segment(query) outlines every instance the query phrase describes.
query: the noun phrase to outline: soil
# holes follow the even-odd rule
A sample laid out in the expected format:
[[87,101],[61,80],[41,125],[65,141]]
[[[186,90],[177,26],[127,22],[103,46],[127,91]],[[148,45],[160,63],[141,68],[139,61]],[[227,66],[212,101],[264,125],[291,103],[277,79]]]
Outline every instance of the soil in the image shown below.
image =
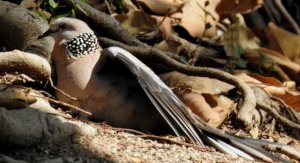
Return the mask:
[[[210,147],[204,146],[196,146],[191,144],[185,143],[183,139],[172,136],[156,137],[154,138],[147,134],[139,135],[137,133],[131,133],[128,131],[124,131],[101,124],[89,123],[87,124],[96,130],[84,135],[74,135],[67,141],[58,143],[46,142],[31,148],[8,151],[3,152],[6,156],[0,154],[0,162],[6,159],[6,162],[15,162],[18,160],[22,160],[26,162],[132,162],[136,163],[141,162],[220,162],[251,162],[239,157],[235,157],[221,153]],[[87,123],[78,121],[77,123]],[[140,138],[149,136],[150,138]]]

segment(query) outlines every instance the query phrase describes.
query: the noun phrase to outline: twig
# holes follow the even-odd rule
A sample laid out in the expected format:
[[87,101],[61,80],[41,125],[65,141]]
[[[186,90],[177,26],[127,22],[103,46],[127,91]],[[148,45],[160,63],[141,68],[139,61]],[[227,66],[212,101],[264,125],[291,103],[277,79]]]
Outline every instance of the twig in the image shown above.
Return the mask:
[[93,114],[91,113],[86,111],[76,106],[63,102],[52,99],[47,97],[39,96],[34,96],[33,94],[33,97],[42,98],[48,100],[48,101],[57,105],[64,106],[62,107],[69,108],[70,111],[72,109],[76,111],[87,115],[90,116]]
[[165,20],[169,14],[170,13],[170,9],[169,8],[163,17],[163,19],[159,22],[158,27],[160,27]]
[[111,5],[111,1],[107,2],[109,1],[106,0],[104,1],[107,7],[107,9],[110,15],[111,14],[113,13],[113,12],[110,5]]
[[188,57],[188,63],[191,65],[195,65],[200,59],[204,60],[206,58],[217,58],[218,56],[218,51],[216,51],[216,50],[203,47],[197,44],[192,43],[174,34],[168,37],[168,40],[171,40],[180,43],[181,45],[182,50],[187,51],[186,54],[187,52],[186,56]]
[[36,91],[44,95],[45,96],[49,97],[53,97],[51,94],[43,90],[38,90]]
[[59,89],[55,86],[54,85],[52,80],[51,77],[48,77],[48,81],[49,81],[51,87],[57,91],[61,93],[67,97],[73,100],[79,100],[77,98],[73,97],[70,95]]
[[219,21],[216,25],[217,28],[224,32],[228,30],[227,29],[225,25],[220,22]]
[[140,137],[144,139],[149,139],[153,140],[153,139],[158,141],[162,141],[173,144],[187,146],[187,147],[191,147],[197,149],[201,151],[206,151],[206,152],[210,149],[212,153],[213,152],[216,151],[212,148],[206,148],[204,150],[203,146],[198,145],[194,144],[187,143],[183,142],[181,142],[174,140],[164,137],[153,135],[143,134],[145,135],[138,135],[138,137]]
[[143,132],[132,129],[126,128],[113,127],[104,122],[100,123],[103,127],[119,131],[125,131],[129,133],[131,133],[137,135],[142,135],[146,134],[144,133]]
[[[67,108],[74,109],[74,110],[85,114],[90,116],[92,115],[91,113],[84,110],[76,106],[70,104],[55,100],[51,98],[43,96],[34,95],[30,95],[30,96],[38,98],[41,98],[47,100],[52,103],[62,106],[66,107]],[[25,86],[15,85],[6,85],[8,86],[3,89],[5,89],[11,87],[18,88],[27,89],[31,90],[31,88],[23,87]]]
[[150,26],[151,25],[146,13],[145,13],[143,9],[140,5],[140,3],[136,0],[134,0],[137,5],[138,9],[140,9],[143,16],[146,22],[147,26]]
[[132,133],[141,138],[145,139],[149,139],[153,140],[162,141],[170,144],[183,145],[185,146],[194,148],[202,151],[206,151],[211,150],[211,152],[212,152],[216,151],[212,148],[205,148],[204,150],[203,146],[201,146],[194,144],[189,143],[181,142],[168,138],[160,136],[152,135],[148,134],[138,131],[131,129],[124,128],[120,128],[112,127],[108,125],[103,125],[106,127],[112,128],[114,130]]
[[276,22],[276,19],[279,19],[275,16],[273,15],[280,14],[276,12],[277,10],[275,9],[276,11],[274,11],[273,7],[274,8],[272,1],[267,0],[266,2],[265,0],[263,7],[267,17],[268,17],[270,21],[275,22]]
[[69,116],[64,115],[59,113],[47,113],[45,114],[53,115],[60,116],[66,119],[72,119],[72,115],[71,117]]
[[286,103],[285,101],[277,97],[273,96],[269,97],[273,100],[275,100],[281,103],[282,106],[283,104],[283,106],[291,115],[291,117],[292,115],[295,120],[296,118],[296,123],[300,123],[300,117],[298,112],[297,112],[287,104]]
[[300,125],[292,121],[291,121],[285,117],[280,115],[276,110],[277,109],[271,108],[269,107],[264,104],[263,104],[259,102],[257,103],[257,107],[258,107],[264,110],[268,113],[272,115],[275,119],[279,121],[284,125],[294,128],[299,130],[300,129]]
[[282,3],[281,0],[275,0],[273,1],[276,7],[283,16],[291,26],[293,28],[294,32],[297,32],[295,33],[300,34],[300,30],[298,25],[291,16],[285,8]]
[[257,107],[265,111],[272,116],[278,121],[284,125],[294,128],[299,130],[300,129],[300,125],[296,123],[281,115],[280,114],[279,110],[277,110],[277,106],[274,103],[270,98],[269,94],[262,88],[257,86],[253,86],[252,88],[254,91],[257,98],[256,103],[257,103]]

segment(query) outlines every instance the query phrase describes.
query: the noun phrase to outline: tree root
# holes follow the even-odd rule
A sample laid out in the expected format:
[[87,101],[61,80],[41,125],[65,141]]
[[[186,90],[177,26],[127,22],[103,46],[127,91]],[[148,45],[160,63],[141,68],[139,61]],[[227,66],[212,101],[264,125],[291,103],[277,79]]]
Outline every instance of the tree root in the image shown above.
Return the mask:
[[291,120],[299,124],[300,124],[300,117],[299,113],[292,108],[287,104],[286,103],[286,102],[279,98],[274,96],[271,96],[272,101],[273,100],[277,100],[276,101],[280,102],[280,103],[288,113],[291,118]]
[[265,111],[273,117],[279,122],[286,126],[296,129],[300,130],[300,125],[295,122],[294,122],[283,116],[277,111],[276,107],[273,103],[271,99],[267,93],[262,88],[258,87],[253,87],[253,90],[257,93],[255,93],[257,98],[258,97],[256,101],[257,103],[257,107]]
[[35,54],[30,53],[17,50],[13,50],[15,51],[5,52],[0,52],[0,68],[1,72],[0,73],[12,72],[16,72],[23,73],[33,78],[34,79],[40,80],[44,80],[51,76],[51,67],[48,61],[42,57],[39,56]]
[[276,110],[275,108],[271,108],[267,106],[262,103],[258,102],[257,105],[258,108],[262,109],[267,112],[278,121],[284,125],[292,128],[300,130],[298,129],[300,129],[300,125],[292,121],[291,121],[285,117],[280,115]]
[[171,34],[167,39],[174,42],[178,43],[181,45],[179,49],[181,50],[176,54],[180,53],[185,52],[184,55],[186,55],[188,58],[188,64],[194,66],[198,61],[202,60],[206,60],[209,58],[215,58],[219,57],[220,53],[216,50],[200,46],[196,44],[190,42],[174,34]]
[[278,10],[290,25],[291,26],[295,33],[300,34],[300,29],[296,22],[285,8],[282,3],[281,0],[274,0],[273,2],[274,4]]

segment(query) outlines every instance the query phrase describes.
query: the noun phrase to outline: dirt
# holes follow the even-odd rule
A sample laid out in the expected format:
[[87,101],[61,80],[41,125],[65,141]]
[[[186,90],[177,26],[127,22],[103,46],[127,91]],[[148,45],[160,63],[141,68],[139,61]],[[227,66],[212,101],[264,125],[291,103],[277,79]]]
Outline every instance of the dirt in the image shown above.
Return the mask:
[[[7,156],[16,159],[11,161],[14,162],[17,160],[23,160],[29,162],[107,162],[186,162],[251,162],[239,157],[235,157],[221,153],[210,147],[204,146],[195,146],[190,144],[184,145],[184,140],[173,136],[167,136],[148,139],[142,138],[148,135],[138,135],[110,127],[106,125],[102,125],[91,123],[88,124],[97,130],[94,132],[82,135],[75,135],[66,141],[58,143],[46,142],[31,148],[2,151]],[[4,158],[4,156],[0,157],[0,163]],[[79,123],[86,123],[84,122],[78,122]],[[165,140],[171,140],[172,142]]]

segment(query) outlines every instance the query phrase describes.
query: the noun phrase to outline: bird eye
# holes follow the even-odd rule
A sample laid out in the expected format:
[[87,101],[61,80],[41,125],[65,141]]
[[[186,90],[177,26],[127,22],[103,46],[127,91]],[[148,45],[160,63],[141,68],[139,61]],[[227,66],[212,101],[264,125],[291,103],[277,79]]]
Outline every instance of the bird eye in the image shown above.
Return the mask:
[[62,30],[66,30],[67,29],[67,25],[63,23],[61,25],[60,23],[59,29]]

